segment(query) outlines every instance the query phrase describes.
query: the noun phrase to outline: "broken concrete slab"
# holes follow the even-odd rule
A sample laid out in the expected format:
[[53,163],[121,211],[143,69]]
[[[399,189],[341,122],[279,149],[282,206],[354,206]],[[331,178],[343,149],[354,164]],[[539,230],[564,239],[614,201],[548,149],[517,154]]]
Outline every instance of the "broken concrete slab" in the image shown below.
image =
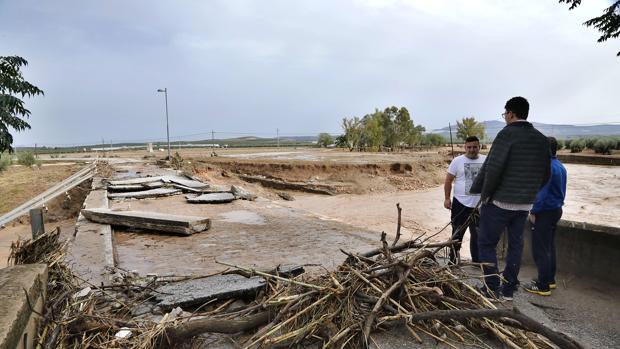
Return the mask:
[[252,201],[256,199],[258,197],[257,196],[245,190],[241,187],[233,185],[231,187],[231,193],[236,197],[234,198]]
[[231,202],[235,200],[235,196],[231,193],[211,193],[207,194],[203,194],[198,196],[193,197],[187,196],[186,198],[188,203],[227,203]]
[[210,300],[215,299],[221,300],[225,299],[250,297],[255,296],[258,291],[266,285],[265,279],[258,277],[253,277],[247,278],[239,275],[232,274],[228,275],[217,275],[205,278],[184,281],[172,283],[159,287],[153,295],[158,302],[158,306],[165,310],[169,310],[177,307],[186,308],[195,306],[199,306]]
[[267,273],[277,275],[290,278],[303,274],[305,270],[303,266],[295,265],[280,265],[274,270],[270,272]]
[[163,182],[168,183],[174,183],[182,186],[191,188],[196,189],[204,189],[209,188],[209,184],[199,181],[192,179],[182,177],[178,176],[164,176],[162,179]]
[[229,185],[210,185],[210,187],[202,190],[203,193],[220,193],[231,192],[231,186]]
[[98,209],[86,210],[81,211],[86,218],[94,222],[101,223],[162,232],[186,235],[190,235],[210,229],[210,219],[203,217],[174,215],[151,212],[137,211],[114,211],[107,209]]
[[[105,284],[109,284],[109,277],[108,268],[113,268],[116,264],[113,236],[110,225],[106,224],[101,224],[90,221],[80,213],[76,223],[74,238],[68,248],[68,253],[66,257],[67,264],[71,267],[73,271],[88,283],[96,285]],[[88,195],[84,201],[83,208],[88,209],[108,209],[107,190],[92,190]]]
[[165,177],[163,176],[153,176],[151,177],[144,177],[134,178],[122,180],[114,180],[108,181],[109,185],[120,185],[141,184],[154,182],[161,181]]
[[136,184],[112,185],[107,186],[108,191],[120,192],[141,191],[151,189],[160,188],[165,184],[161,181],[157,181],[155,182],[144,183]]
[[188,187],[175,183],[171,183],[170,185],[175,188],[182,190],[184,192],[188,192],[192,193],[201,194],[205,193],[205,190],[208,190],[208,188],[202,189],[198,189],[190,187]]
[[134,192],[108,193],[108,199],[138,199],[153,198],[169,196],[181,193],[181,190],[176,188],[155,188],[157,189],[152,189]]

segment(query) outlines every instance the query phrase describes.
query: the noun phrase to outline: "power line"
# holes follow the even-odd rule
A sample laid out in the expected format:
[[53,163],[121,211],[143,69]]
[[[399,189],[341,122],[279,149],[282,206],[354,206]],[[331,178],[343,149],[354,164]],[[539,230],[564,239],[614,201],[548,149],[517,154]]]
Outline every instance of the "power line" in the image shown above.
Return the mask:
[[[205,141],[210,138],[212,142],[216,136],[222,137],[245,136],[254,136],[266,139],[282,140],[288,137],[316,137],[320,132],[285,132],[278,128],[275,132],[267,132],[261,131],[255,132],[247,131],[234,131],[228,130],[220,131],[212,130],[180,135],[170,135],[170,139],[175,142],[190,141]],[[620,122],[596,122],[576,124],[541,124],[535,121],[537,129],[544,131],[563,131],[567,128],[576,127],[619,126]],[[70,143],[62,142],[64,143],[56,142],[44,143],[37,141],[37,147],[56,147],[60,148],[67,147],[97,147],[101,145],[102,139],[97,140],[79,141]],[[166,137],[148,137],[132,139],[116,139],[105,137],[107,140],[106,144],[157,143],[166,141]],[[485,131],[493,133],[502,129],[505,125],[489,126],[488,124]],[[21,144],[15,146],[17,147],[33,147],[34,142],[29,144]],[[429,133],[443,132],[443,128],[431,130]],[[332,135],[338,135],[344,132],[340,130],[336,132],[326,132]],[[196,138],[204,136],[204,139],[196,139]],[[220,137],[219,141],[224,140]]]

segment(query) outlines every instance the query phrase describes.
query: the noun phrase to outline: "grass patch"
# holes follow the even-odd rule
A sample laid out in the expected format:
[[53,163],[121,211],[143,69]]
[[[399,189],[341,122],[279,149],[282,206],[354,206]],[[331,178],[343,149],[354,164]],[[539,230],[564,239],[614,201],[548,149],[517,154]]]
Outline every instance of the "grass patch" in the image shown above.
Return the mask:
[[12,163],[11,158],[7,156],[0,158],[0,173],[8,169],[9,167]]
[[61,181],[78,171],[82,167],[79,165],[69,165],[65,166],[44,166],[33,169],[29,167],[21,166],[10,166],[4,171],[0,173],[0,214],[4,214]]

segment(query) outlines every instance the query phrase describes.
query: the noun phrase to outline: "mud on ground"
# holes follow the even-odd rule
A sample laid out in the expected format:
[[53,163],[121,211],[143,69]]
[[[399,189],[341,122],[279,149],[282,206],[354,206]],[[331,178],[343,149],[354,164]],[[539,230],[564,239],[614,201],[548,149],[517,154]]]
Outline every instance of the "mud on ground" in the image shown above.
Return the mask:
[[378,235],[349,225],[319,218],[307,212],[275,205],[269,200],[261,199],[254,201],[237,200],[228,204],[187,204],[183,196],[178,195],[154,200],[142,200],[119,202],[111,202],[111,208],[201,216],[206,216],[212,220],[211,228],[205,232],[188,236],[179,236],[139,232],[116,227],[115,232],[115,244],[119,267],[128,270],[134,270],[143,275],[150,273],[185,275],[196,274],[203,275],[224,270],[224,266],[217,264],[216,260],[239,265],[250,266],[260,269],[270,269],[279,264],[318,264],[326,268],[332,268],[340,264],[346,257],[340,250],[361,251],[372,249],[378,240]]

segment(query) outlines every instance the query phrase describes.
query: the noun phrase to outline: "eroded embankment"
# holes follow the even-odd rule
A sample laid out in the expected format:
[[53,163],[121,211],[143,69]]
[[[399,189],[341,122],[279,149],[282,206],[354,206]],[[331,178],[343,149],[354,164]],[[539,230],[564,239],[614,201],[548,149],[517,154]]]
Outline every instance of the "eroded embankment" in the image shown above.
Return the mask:
[[[89,179],[80,184],[61,195],[49,201],[44,204],[44,213],[45,223],[50,223],[70,219],[76,219],[78,216],[82,207],[83,202],[90,191],[92,179]],[[30,217],[26,214],[16,219],[7,226],[15,226],[21,224],[30,224]]]
[[447,165],[446,160],[438,157],[434,159],[421,159],[411,162],[354,164],[348,163],[324,163],[296,161],[266,160],[244,160],[224,158],[193,159],[194,169],[197,172],[220,170],[237,174],[259,176],[289,182],[318,183],[333,186],[338,193],[353,193],[378,192],[398,190],[412,190],[428,188],[440,184],[443,180],[443,174]]

